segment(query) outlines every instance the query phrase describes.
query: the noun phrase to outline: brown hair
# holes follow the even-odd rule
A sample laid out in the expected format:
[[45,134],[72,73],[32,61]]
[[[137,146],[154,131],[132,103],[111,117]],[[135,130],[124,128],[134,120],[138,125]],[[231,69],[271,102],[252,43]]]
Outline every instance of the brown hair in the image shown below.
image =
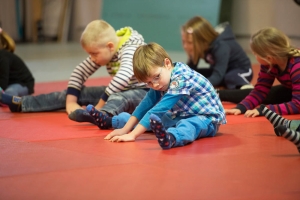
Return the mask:
[[6,49],[7,51],[14,52],[15,48],[15,43],[13,39],[4,31],[0,28],[0,49]]
[[216,32],[212,25],[204,18],[200,16],[195,16],[186,22],[181,28],[181,29],[184,33],[192,35],[193,40],[194,50],[193,63],[197,63],[199,59],[200,58],[204,55],[204,51],[208,48],[211,43],[211,42],[215,40],[219,34],[220,33]]
[[168,58],[171,62],[172,64],[172,61],[170,57],[163,47],[156,43],[148,43],[150,44],[143,45],[138,47],[135,52],[133,56],[133,69],[135,77],[140,81],[143,82],[150,76],[151,76],[150,71],[156,66],[163,66],[163,65],[165,58]]
[[280,59],[288,57],[296,57],[300,56],[300,50],[290,45],[290,41],[289,39],[284,33],[277,29],[273,27],[269,27],[261,29],[252,35],[250,42],[250,46],[253,52],[260,56],[262,58],[266,58],[268,55],[277,59]]

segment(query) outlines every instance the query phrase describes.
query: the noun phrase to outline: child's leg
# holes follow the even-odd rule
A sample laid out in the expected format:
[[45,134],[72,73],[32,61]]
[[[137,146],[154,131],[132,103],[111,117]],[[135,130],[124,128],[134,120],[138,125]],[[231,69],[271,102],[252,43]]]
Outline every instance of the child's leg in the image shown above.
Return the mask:
[[159,145],[164,149],[168,149],[172,148],[175,143],[175,137],[171,134],[167,132],[166,131],[164,126],[163,125],[161,120],[157,115],[151,114],[150,117],[150,125],[152,130],[155,134],[158,140]]
[[[300,120],[289,120],[284,118],[278,114],[274,112],[266,107],[264,106],[266,105],[261,105],[260,107],[260,111],[261,109],[263,115],[271,122],[274,128],[278,127],[276,126],[284,125],[288,128],[289,128],[295,131],[299,131],[300,125]],[[281,136],[281,134],[275,128],[275,132],[277,136]]]
[[114,129],[118,129],[123,128],[131,116],[129,113],[123,112],[118,115],[112,117],[112,128]]
[[97,126],[101,129],[108,129],[112,128],[112,119],[109,115],[109,114],[104,111],[99,111],[92,105],[88,105],[86,109],[89,113],[94,119]]
[[78,109],[74,111],[69,114],[68,116],[70,120],[78,122],[89,122],[93,124],[97,125],[97,124],[94,119],[86,110],[82,109]]
[[21,84],[14,83],[16,84],[12,84],[7,87],[5,91],[5,95],[6,94],[13,96],[21,96],[19,97],[23,96],[28,95],[28,88],[26,86],[22,86]]
[[0,102],[8,106],[12,113],[13,112],[21,112],[21,108],[22,98],[17,96],[13,96],[3,93],[2,89],[1,88],[0,95]]
[[299,153],[300,153],[300,132],[294,131],[290,129],[283,125],[277,127],[274,129],[282,135],[282,136],[295,144],[297,148]]
[[183,146],[192,142],[198,139],[206,137],[211,137],[215,136],[215,135],[218,130],[218,128],[216,124],[212,123],[212,121],[204,116],[195,116],[179,120],[175,127],[169,127],[167,131],[173,135],[175,136],[176,142],[174,146]]
[[142,100],[145,96],[147,92],[145,89],[133,89],[121,92],[110,95],[106,103],[101,109],[101,111],[104,111],[113,115],[118,115],[118,114],[123,112],[132,113]]

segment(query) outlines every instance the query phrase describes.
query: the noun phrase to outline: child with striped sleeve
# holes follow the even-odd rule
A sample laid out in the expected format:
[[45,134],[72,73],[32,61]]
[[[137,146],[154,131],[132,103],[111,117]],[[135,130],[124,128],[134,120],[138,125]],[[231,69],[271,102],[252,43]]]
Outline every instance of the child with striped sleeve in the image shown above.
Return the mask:
[[[262,104],[268,104],[266,107],[280,115],[293,114],[300,114],[300,50],[291,46],[288,37],[278,29],[270,27],[271,28],[264,28],[260,30],[252,36],[250,43],[251,48],[257,60],[261,65],[257,82],[254,88],[242,101],[238,103],[236,107],[232,109],[225,110],[227,114],[231,114],[236,115],[243,114],[247,117],[254,117],[262,115],[262,109],[258,106]],[[238,94],[244,94],[244,90],[219,90],[219,96],[222,101],[232,101],[236,98],[240,98]],[[273,83],[276,78],[282,85],[272,87]]]
[[[76,67],[70,77],[67,90],[34,96],[29,96],[19,97],[2,94],[0,97],[1,102],[8,105],[12,112],[34,112],[53,111],[61,109],[66,109],[70,119],[79,122],[90,122],[96,124],[102,129],[109,125],[94,121],[87,111],[81,107],[90,104],[96,105],[94,107],[109,116],[113,116],[125,112],[132,113],[135,108],[140,102],[149,90],[144,83],[139,83],[133,74],[132,60],[133,54],[138,46],[145,44],[144,39],[139,33],[130,27],[125,27],[117,31],[109,24],[102,20],[95,20],[88,24],[82,34],[80,41],[83,48],[89,55],[85,60]],[[85,82],[100,66],[106,66],[107,71],[113,77],[108,86],[88,87],[83,86]]]

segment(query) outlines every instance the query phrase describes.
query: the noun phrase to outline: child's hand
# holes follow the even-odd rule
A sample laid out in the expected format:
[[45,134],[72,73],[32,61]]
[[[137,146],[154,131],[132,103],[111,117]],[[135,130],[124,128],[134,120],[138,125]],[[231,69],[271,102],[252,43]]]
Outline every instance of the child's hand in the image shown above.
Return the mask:
[[126,132],[122,129],[116,129],[114,130],[107,135],[104,139],[109,140],[114,137],[116,136],[120,136],[128,133]]
[[237,115],[241,114],[241,111],[238,109],[225,109],[225,114],[233,115]]
[[127,134],[119,136],[115,136],[109,140],[112,142],[128,142],[135,141],[135,138],[133,134]]
[[259,116],[259,111],[256,109],[252,109],[254,110],[247,110],[244,115],[246,117],[254,117]]

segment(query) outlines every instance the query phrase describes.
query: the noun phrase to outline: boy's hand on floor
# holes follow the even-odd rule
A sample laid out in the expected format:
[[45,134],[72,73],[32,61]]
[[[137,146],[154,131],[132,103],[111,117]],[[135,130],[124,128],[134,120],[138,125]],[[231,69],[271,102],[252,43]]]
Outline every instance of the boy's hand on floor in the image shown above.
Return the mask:
[[225,109],[225,114],[233,115],[237,115],[241,114],[241,110],[237,109]]
[[135,138],[133,134],[127,134],[119,136],[115,136],[109,140],[112,142],[130,142],[135,141]]
[[106,140],[110,140],[114,137],[116,136],[120,136],[128,133],[126,132],[122,129],[116,129],[114,130],[107,135],[104,139]]

